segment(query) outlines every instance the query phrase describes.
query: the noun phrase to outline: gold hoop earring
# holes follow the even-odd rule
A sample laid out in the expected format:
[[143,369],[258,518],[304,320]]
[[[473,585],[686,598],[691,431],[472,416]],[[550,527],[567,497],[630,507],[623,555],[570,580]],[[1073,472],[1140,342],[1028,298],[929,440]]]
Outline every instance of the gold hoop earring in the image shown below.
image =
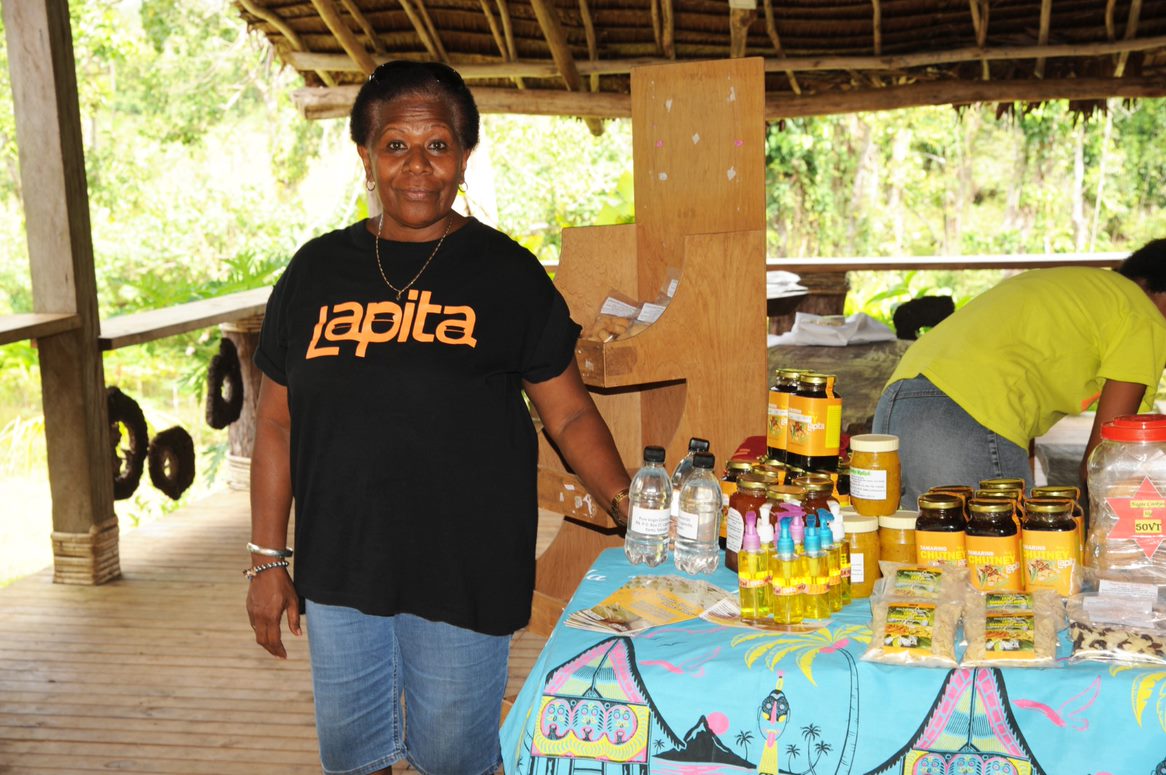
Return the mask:
[[366,179],[365,184],[366,189],[370,192],[374,191],[376,188],[376,182],[372,179]]

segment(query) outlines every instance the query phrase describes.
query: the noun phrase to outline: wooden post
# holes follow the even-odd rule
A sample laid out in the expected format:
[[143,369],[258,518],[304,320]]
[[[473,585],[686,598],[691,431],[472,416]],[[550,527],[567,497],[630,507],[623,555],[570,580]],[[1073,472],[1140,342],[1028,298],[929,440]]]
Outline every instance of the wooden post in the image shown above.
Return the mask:
[[250,485],[250,462],[255,436],[255,420],[261,376],[260,370],[254,365],[253,357],[258,345],[263,316],[259,315],[220,325],[222,336],[234,343],[239,357],[244,395],[243,406],[239,418],[228,426],[228,463],[226,479],[229,488],[237,490],[248,490]]
[[86,182],[71,33],[67,0],[3,0],[3,14],[14,104],[35,311],[49,313],[72,313],[79,316],[79,328],[38,340],[54,530],[55,582],[98,584],[120,576],[117,540],[117,521],[113,506],[113,460],[106,406],[103,365],[98,345],[99,323]]

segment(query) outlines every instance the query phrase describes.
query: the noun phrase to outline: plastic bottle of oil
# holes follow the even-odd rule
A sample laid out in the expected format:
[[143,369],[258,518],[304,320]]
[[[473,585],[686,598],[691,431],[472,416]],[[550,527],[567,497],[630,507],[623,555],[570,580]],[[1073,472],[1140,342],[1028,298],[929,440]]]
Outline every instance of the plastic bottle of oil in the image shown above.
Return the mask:
[[803,560],[805,570],[806,584],[804,616],[807,619],[828,619],[832,613],[828,597],[829,583],[829,563],[826,553],[822,551],[818,527],[808,525],[805,530],[805,546]]
[[738,577],[741,620],[747,623],[764,623],[769,617],[769,573],[767,553],[762,550],[760,539],[757,529],[757,513],[751,510],[745,514],[745,529],[742,547],[738,554]]
[[771,576],[773,620],[777,624],[796,624],[804,619],[804,599],[802,558],[795,554],[793,541],[791,535],[791,518],[781,520],[780,534],[776,543],[775,556]]
[[846,539],[844,522],[840,515],[831,513],[827,522],[830,528],[832,540],[832,550],[837,551],[840,568],[840,600],[842,608],[850,604],[852,600],[851,583],[851,567],[850,546]]
[[824,509],[818,513],[819,526],[818,532],[821,549],[826,558],[828,571],[827,601],[831,612],[839,612],[842,607],[840,547],[834,544],[830,525],[834,516],[828,511]]

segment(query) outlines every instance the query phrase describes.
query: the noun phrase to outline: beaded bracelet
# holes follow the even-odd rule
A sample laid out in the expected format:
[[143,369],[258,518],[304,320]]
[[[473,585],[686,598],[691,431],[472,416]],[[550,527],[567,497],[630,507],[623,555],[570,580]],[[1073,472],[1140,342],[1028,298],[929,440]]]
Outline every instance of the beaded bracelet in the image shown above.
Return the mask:
[[251,567],[243,570],[242,573],[250,582],[259,574],[265,571],[276,568],[287,568],[291,564],[286,560],[279,560],[273,562]]
[[279,558],[283,559],[293,556],[294,552],[290,547],[282,549],[273,549],[260,546],[254,543],[249,542],[246,547],[249,552],[263,556]]
[[623,517],[619,507],[621,502],[629,496],[629,488],[625,487],[616,493],[611,499],[608,511],[617,526],[626,528],[627,524]]

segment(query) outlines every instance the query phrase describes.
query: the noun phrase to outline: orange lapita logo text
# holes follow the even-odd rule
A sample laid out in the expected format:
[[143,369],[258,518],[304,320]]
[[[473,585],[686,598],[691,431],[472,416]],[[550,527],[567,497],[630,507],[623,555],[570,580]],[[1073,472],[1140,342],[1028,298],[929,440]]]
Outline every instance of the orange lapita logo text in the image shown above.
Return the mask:
[[340,355],[340,346],[321,343],[356,342],[355,357],[365,357],[370,344],[413,341],[425,343],[437,342],[449,345],[465,345],[475,349],[477,342],[473,335],[477,315],[472,307],[434,304],[429,291],[409,290],[405,304],[388,301],[367,303],[346,302],[320,307],[319,314],[306,355],[306,359]]

